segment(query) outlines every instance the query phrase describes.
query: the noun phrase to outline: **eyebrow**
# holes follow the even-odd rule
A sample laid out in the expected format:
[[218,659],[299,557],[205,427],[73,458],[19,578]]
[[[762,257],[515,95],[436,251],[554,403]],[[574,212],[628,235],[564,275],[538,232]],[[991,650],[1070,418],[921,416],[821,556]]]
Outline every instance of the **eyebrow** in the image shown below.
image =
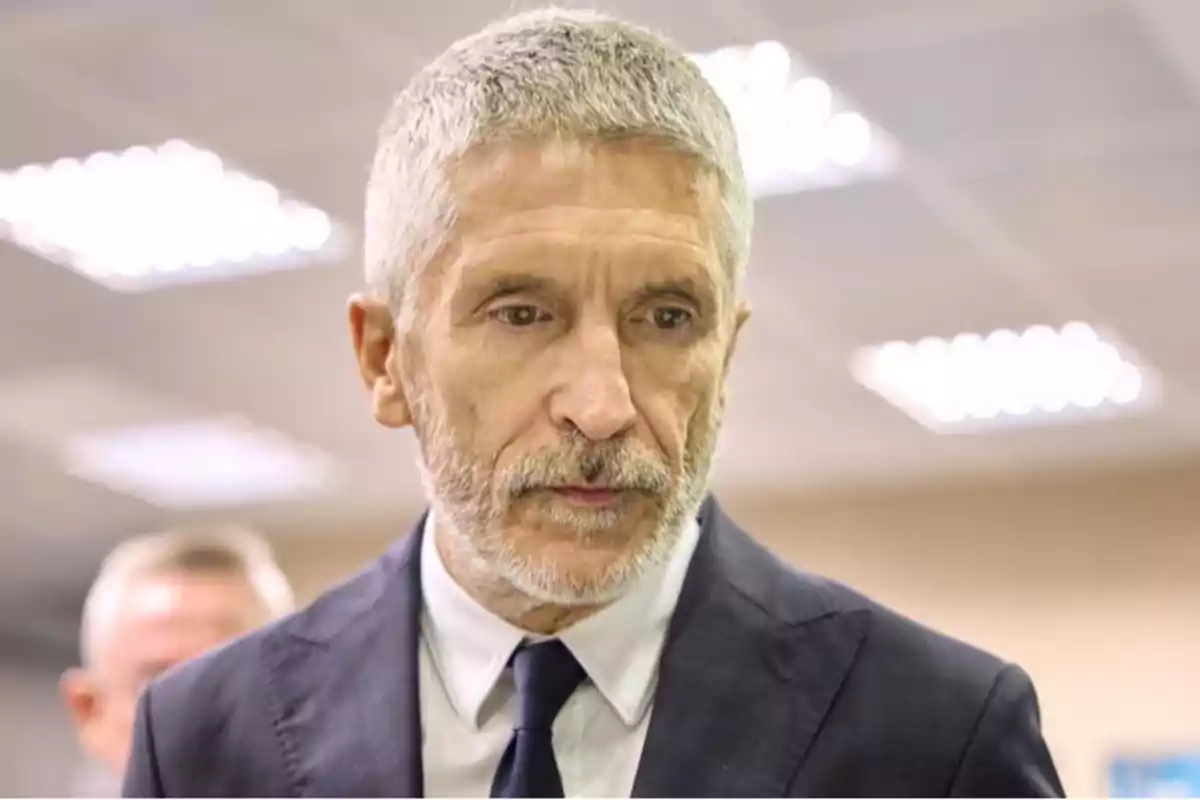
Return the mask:
[[698,282],[691,279],[671,279],[660,281],[652,281],[643,285],[640,290],[643,294],[652,295],[673,295],[688,299],[695,299],[708,294],[707,289]]
[[640,287],[637,292],[642,298],[663,297],[671,297],[699,305],[700,312],[707,313],[713,313],[718,302],[716,290],[709,282],[685,278],[649,282]]
[[480,283],[480,288],[488,293],[488,296],[494,298],[518,293],[543,291],[550,288],[552,282],[546,278],[526,273],[514,273],[500,273],[489,277]]
[[550,292],[555,285],[553,281],[547,278],[524,272],[497,272],[472,280],[462,280],[454,291],[453,307],[459,309],[456,313],[477,313],[484,305],[503,298],[523,294],[538,294]]
[[488,300],[523,293],[536,293],[548,291],[554,286],[554,282],[548,278],[529,273],[517,272],[503,272],[486,276],[481,281],[466,284],[471,293]]
[[[547,278],[525,273],[501,273],[489,277],[479,283],[476,288],[489,299],[527,292],[547,291],[556,286],[555,282]],[[646,282],[637,289],[637,293],[644,295],[675,296],[685,299],[694,300],[711,295],[713,289],[705,283],[685,278]]]

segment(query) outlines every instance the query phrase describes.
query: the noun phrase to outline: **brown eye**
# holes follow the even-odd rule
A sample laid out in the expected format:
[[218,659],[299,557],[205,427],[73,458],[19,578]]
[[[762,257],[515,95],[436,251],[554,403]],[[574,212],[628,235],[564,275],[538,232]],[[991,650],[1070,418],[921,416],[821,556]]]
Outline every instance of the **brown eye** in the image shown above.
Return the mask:
[[689,324],[692,320],[692,313],[684,308],[667,306],[656,308],[651,317],[653,323],[657,328],[665,330],[673,330]]
[[515,327],[528,327],[550,319],[550,315],[533,305],[511,305],[498,308],[491,312],[491,316],[503,323]]

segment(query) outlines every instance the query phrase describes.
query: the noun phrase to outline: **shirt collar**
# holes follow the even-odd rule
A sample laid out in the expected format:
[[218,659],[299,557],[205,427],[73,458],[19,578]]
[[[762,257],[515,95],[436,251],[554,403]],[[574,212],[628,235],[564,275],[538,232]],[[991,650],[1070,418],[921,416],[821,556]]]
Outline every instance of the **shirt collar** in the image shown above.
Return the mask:
[[457,714],[474,729],[478,729],[480,709],[505,668],[512,653],[526,636],[526,632],[493,614],[472,598],[448,573],[435,543],[433,513],[429,512],[424,526],[421,554],[421,577],[423,604],[421,619],[422,632],[430,651],[435,669]]
[[[658,664],[667,629],[700,534],[698,523],[693,519],[681,534],[668,561],[642,577],[622,597],[600,611],[559,633],[557,637],[568,647],[602,695],[627,726],[634,727],[646,713],[655,688]],[[435,543],[432,512],[424,525],[421,560],[423,606],[422,631],[431,652],[434,667],[457,714],[475,730],[480,726],[480,711],[503,672],[514,650],[525,640],[541,638],[511,624],[487,610],[462,589],[448,573]]]

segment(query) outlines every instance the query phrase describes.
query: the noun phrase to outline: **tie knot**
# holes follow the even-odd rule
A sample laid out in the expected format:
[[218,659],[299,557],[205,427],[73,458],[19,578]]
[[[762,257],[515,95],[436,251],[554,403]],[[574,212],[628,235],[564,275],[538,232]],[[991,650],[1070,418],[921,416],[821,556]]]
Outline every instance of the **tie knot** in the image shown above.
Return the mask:
[[521,646],[513,655],[512,665],[519,705],[518,728],[548,730],[566,702],[587,675],[567,647],[559,639]]

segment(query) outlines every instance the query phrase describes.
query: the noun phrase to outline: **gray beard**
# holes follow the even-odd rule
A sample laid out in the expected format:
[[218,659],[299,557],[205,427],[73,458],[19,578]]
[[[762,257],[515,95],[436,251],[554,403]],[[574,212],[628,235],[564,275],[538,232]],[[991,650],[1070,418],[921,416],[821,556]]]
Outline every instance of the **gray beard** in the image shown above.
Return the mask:
[[[513,588],[535,605],[580,606],[602,604],[622,596],[643,574],[668,561],[685,526],[695,519],[705,494],[723,415],[724,399],[720,395],[685,456],[681,473],[664,487],[661,518],[654,534],[613,565],[601,578],[585,586],[571,585],[554,566],[514,551],[503,532],[507,496],[495,489],[496,474],[481,462],[464,460],[446,423],[424,402],[413,402],[413,414],[420,447],[418,462],[422,483],[438,526],[445,528],[441,540],[449,555],[477,586],[489,586],[510,595]],[[582,538],[601,534],[620,522],[620,509],[570,509],[552,505],[546,508],[552,522],[577,530]],[[424,401],[425,397],[412,392],[408,395]]]

